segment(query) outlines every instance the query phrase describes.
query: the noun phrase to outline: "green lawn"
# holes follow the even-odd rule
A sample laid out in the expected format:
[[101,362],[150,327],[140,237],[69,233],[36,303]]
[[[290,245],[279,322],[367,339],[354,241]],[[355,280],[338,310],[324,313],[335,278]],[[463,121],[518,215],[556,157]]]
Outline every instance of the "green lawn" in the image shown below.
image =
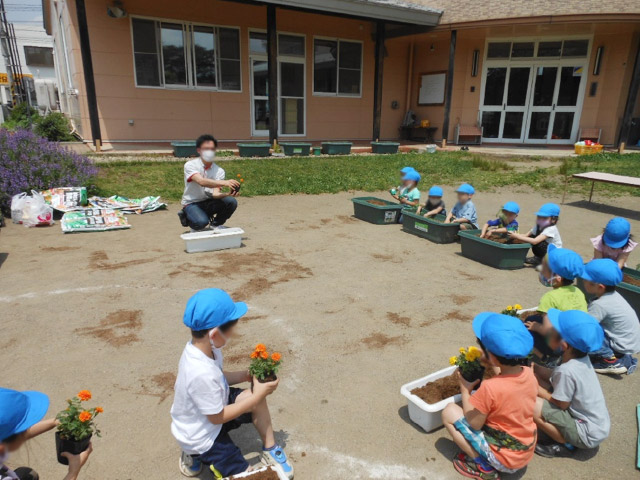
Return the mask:
[[[526,158],[518,157],[513,160],[465,152],[439,152],[435,154],[357,155],[329,157],[293,157],[262,159],[239,159],[220,162],[230,179],[240,173],[245,180],[241,194],[248,196],[304,193],[308,194],[331,193],[350,190],[375,191],[383,190],[398,183],[398,170],[407,165],[415,167],[423,175],[421,189],[425,190],[432,185],[455,185],[464,182],[472,183],[478,191],[490,191],[502,186],[529,187],[542,192],[556,192],[564,190],[565,172],[569,174],[594,170],[640,177],[640,154],[606,154],[562,159]],[[95,180],[92,193],[104,196],[117,194],[134,198],[147,195],[161,195],[164,200],[176,201],[180,199],[183,191],[183,160],[160,162],[141,156],[139,161],[117,161],[99,164],[101,171]],[[612,195],[629,194],[640,196],[640,189],[603,184],[598,184],[598,192],[606,192]],[[569,184],[569,192],[586,192],[591,184],[575,181]],[[545,165],[536,165],[543,161]]]

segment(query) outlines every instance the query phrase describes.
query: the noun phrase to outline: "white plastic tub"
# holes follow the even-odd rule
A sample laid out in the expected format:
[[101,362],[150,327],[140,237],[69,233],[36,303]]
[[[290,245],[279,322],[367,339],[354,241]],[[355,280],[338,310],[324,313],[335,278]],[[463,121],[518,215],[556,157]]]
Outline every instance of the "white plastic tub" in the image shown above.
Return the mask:
[[401,387],[401,394],[407,398],[409,415],[410,419],[427,432],[435,430],[443,425],[441,412],[448,404],[461,402],[461,395],[459,394],[443,400],[435,404],[426,404],[422,399],[410,393],[413,389],[424,386],[428,383],[450,375],[456,370],[457,366],[451,366],[406,384]]
[[239,248],[242,243],[242,237],[245,232],[240,228],[228,228],[216,233],[212,230],[182,234],[181,237],[185,242],[187,253],[203,252],[235,248]]
[[[246,478],[247,480],[251,480],[253,474],[267,470],[270,467],[266,466],[259,469],[249,472],[242,473],[231,477],[226,477],[222,480],[227,480],[230,478],[238,479],[242,479]],[[280,480],[288,480],[288,477],[284,473],[281,468],[272,467],[277,474]]]

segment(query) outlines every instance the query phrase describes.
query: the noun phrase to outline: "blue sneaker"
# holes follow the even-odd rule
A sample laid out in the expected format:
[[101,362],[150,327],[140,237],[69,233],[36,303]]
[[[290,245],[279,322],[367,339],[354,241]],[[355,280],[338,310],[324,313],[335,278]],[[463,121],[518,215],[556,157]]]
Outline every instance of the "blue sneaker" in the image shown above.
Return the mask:
[[280,446],[276,444],[269,449],[263,449],[263,458],[267,464],[269,464],[281,469],[284,474],[291,480],[294,477],[293,468],[289,462],[286,455],[284,451]]
[[201,473],[203,468],[202,463],[199,456],[193,456],[186,453],[182,452],[179,462],[179,467],[180,471],[184,476],[189,477],[193,477],[197,476]]

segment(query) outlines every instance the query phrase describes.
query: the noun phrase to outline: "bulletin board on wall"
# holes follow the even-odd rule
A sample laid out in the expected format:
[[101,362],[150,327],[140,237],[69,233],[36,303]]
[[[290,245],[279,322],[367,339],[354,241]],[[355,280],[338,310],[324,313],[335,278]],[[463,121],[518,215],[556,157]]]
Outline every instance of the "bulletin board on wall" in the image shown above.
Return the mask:
[[420,80],[418,90],[418,105],[422,106],[433,105],[443,105],[445,100],[445,92],[447,71],[439,71],[420,74]]

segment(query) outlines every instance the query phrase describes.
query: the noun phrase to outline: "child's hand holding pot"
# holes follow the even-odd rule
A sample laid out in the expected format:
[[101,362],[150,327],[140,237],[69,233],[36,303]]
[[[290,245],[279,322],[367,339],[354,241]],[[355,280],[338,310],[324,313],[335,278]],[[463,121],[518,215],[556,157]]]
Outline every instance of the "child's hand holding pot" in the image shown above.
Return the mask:
[[264,398],[272,393],[276,390],[279,383],[279,378],[274,381],[262,383],[254,376],[253,389],[253,394],[260,396]]
[[473,391],[474,387],[478,385],[480,381],[481,380],[476,380],[473,382],[469,382],[466,380],[464,378],[461,374],[459,368],[456,372],[456,375],[458,379],[461,389],[462,390],[463,389],[470,393]]

